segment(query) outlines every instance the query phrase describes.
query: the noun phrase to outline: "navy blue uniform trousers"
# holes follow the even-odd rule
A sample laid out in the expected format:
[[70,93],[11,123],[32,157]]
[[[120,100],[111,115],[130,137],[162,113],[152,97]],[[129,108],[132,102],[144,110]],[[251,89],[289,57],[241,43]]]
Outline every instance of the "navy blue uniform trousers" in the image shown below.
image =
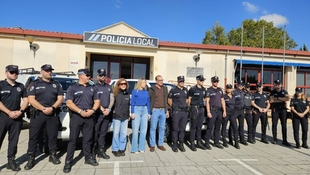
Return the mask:
[[188,112],[184,111],[173,111],[172,120],[172,141],[175,142],[179,140],[180,142],[184,142],[185,129],[188,118]]

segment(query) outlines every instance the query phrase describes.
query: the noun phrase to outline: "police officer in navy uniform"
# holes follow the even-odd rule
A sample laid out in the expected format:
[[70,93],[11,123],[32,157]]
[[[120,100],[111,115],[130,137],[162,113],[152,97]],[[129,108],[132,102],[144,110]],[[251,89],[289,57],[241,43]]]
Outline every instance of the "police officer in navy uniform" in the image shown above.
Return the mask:
[[105,82],[106,74],[106,70],[104,69],[98,69],[97,72],[97,78],[98,80],[96,84],[95,83],[95,88],[99,97],[100,101],[100,106],[96,112],[95,115],[95,122],[96,120],[95,129],[95,139],[94,137],[95,143],[93,149],[95,149],[97,144],[99,145],[98,157],[101,158],[107,159],[111,158],[106,154],[106,151],[104,147],[105,145],[105,140],[107,132],[108,132],[110,119],[109,115],[112,108],[114,104],[114,97],[112,89],[110,85]]
[[206,94],[206,90],[203,86],[205,79],[202,75],[197,75],[196,80],[197,84],[194,86],[190,88],[189,93],[190,113],[191,113],[190,118],[191,118],[190,135],[190,149],[193,151],[197,151],[194,141],[196,135],[197,143],[197,147],[202,149],[204,150],[206,149],[201,140],[201,131],[203,123],[204,118],[205,116],[204,101]]
[[207,89],[206,94],[206,107],[208,120],[207,130],[205,136],[205,147],[210,150],[211,150],[211,145],[210,147],[209,140],[210,140],[213,128],[214,128],[214,146],[218,148],[223,149],[223,147],[219,142],[219,137],[220,128],[223,116],[225,119],[226,115],[226,105],[225,103],[222,89],[218,87],[219,77],[215,76],[211,78],[212,86]]
[[237,86],[237,88],[233,91],[233,95],[235,99],[235,112],[234,119],[235,117],[238,121],[239,127],[239,131],[240,143],[246,145],[248,145],[246,141],[245,142],[244,129],[244,117],[245,119],[244,106],[245,106],[244,101],[245,98],[243,88],[244,88],[244,84],[243,81],[238,81]]
[[302,147],[308,149],[309,149],[309,147],[307,143],[307,139],[308,133],[307,135],[308,129],[308,115],[307,115],[309,111],[309,103],[302,89],[297,87],[295,90],[295,92],[294,96],[291,100],[290,103],[291,111],[293,114],[293,125],[294,139],[296,143],[296,148],[300,149],[299,130],[299,125],[301,125],[302,131]]
[[[188,96],[188,92],[187,88],[184,87],[184,80],[185,82],[184,76],[178,76],[177,78],[178,84],[175,88],[171,89],[169,93],[168,94],[168,103],[171,108],[172,106],[172,113],[173,111],[172,118],[172,143],[173,141],[172,149],[174,152],[178,152],[178,148],[178,146],[179,148],[181,152],[185,152],[184,143],[185,128],[187,123],[188,115],[188,109],[189,103]],[[178,145],[176,141],[179,141],[179,146]]]
[[65,173],[69,173],[71,170],[74,153],[76,147],[76,143],[81,131],[83,135],[83,151],[85,159],[85,163],[93,166],[97,166],[99,165],[95,158],[92,155],[91,148],[93,139],[94,121],[94,114],[100,105],[100,101],[97,93],[93,85],[90,84],[89,81],[91,73],[88,69],[78,69],[78,75],[79,79],[78,82],[70,86],[67,91],[66,104],[71,111],[70,122],[70,137],[69,142],[67,148],[67,153],[65,161],[65,165],[63,171]]
[[280,119],[282,128],[282,139],[283,137],[282,144],[289,147],[292,145],[287,141],[287,117],[286,115],[287,111],[286,102],[289,101],[289,96],[286,90],[282,89],[282,84],[279,79],[274,81],[275,89],[270,92],[270,99],[272,114],[272,130],[273,138],[271,142],[272,144],[276,144],[277,142],[277,129],[278,119]]
[[[227,127],[228,121],[230,121],[230,125],[233,126],[235,132],[234,133],[235,137],[236,136],[238,135],[238,131],[237,127],[236,120],[231,122],[232,118],[231,118],[234,114],[235,109],[234,111],[235,100],[232,95],[232,91],[233,87],[231,84],[227,84],[226,87],[226,93],[224,94],[224,98],[226,109],[226,113],[227,113],[226,117],[223,117],[222,120],[222,128],[221,132],[222,136],[223,144],[224,147],[228,147],[228,144],[226,139],[227,137]],[[230,132],[229,131],[230,137],[231,143],[232,141],[232,133]]]
[[[24,111],[28,107],[28,102],[26,90],[23,84],[16,82],[19,73],[18,66],[14,65],[8,65],[5,69],[6,80],[0,81],[0,141],[0,149],[2,144],[7,132],[8,132],[8,149],[7,156],[8,160],[7,169],[10,169],[14,171],[19,171],[20,167],[16,164],[15,160],[15,156],[17,152],[17,146],[20,133],[22,126],[23,121],[22,119]],[[24,103],[20,107],[21,101],[22,98]]]
[[50,154],[49,161],[55,164],[61,164],[60,160],[56,156],[57,148],[57,140],[59,121],[57,109],[62,103],[64,94],[63,89],[60,83],[52,78],[52,71],[54,70],[50,64],[46,64],[41,66],[41,70],[40,72],[42,77],[34,81],[29,85],[28,94],[28,99],[33,111],[35,111],[31,117],[30,121],[29,132],[29,137],[28,148],[27,152],[29,156],[28,162],[23,169],[28,170],[33,168],[35,161],[35,155],[37,148],[37,144],[40,136],[42,132],[43,127],[45,127],[47,135],[48,141],[48,145]]
[[252,93],[250,91],[250,84],[248,81],[245,85],[244,90],[244,113],[247,124],[247,126],[248,132],[247,130],[248,136],[248,142],[253,144],[256,142],[253,139],[253,130],[252,132],[253,127],[253,123],[252,108],[251,102],[252,100]]
[[252,105],[254,107],[253,116],[253,131],[252,136],[253,134],[252,140],[254,141],[255,139],[256,129],[258,122],[259,118],[261,122],[261,142],[267,144],[269,143],[266,137],[266,131],[268,119],[267,116],[267,112],[270,107],[269,98],[269,96],[265,93],[262,90],[262,85],[261,83],[257,83],[256,85],[257,91],[253,94]]

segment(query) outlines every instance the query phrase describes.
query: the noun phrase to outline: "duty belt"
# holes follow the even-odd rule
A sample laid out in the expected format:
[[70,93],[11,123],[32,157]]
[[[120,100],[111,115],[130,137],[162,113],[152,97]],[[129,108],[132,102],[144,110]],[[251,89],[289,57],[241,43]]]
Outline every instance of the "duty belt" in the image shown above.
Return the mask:
[[191,107],[200,108],[204,108],[204,106],[200,105],[191,105]]
[[186,107],[184,108],[173,108],[173,111],[180,111],[187,112],[188,110]]
[[236,110],[232,109],[226,109],[227,112],[234,112]]
[[214,110],[217,111],[222,109],[218,107],[217,107],[210,107],[210,110]]

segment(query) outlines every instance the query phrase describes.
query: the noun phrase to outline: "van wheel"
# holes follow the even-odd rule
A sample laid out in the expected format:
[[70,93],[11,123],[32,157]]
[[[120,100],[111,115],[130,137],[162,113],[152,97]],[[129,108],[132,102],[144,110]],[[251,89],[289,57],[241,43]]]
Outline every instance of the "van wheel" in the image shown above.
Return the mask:
[[169,118],[166,120],[165,129],[165,136],[164,140],[166,143],[170,143],[172,140],[172,122],[171,118]]

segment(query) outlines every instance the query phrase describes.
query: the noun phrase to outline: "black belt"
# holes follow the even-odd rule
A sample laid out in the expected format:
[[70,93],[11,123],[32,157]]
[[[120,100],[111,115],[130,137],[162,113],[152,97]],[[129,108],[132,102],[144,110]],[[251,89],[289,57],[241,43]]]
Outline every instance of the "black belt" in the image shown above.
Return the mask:
[[242,110],[246,108],[240,108],[236,107],[233,109],[238,110]]
[[236,110],[232,109],[226,109],[227,112],[234,112]]
[[191,107],[200,108],[204,108],[204,106],[200,105],[191,105]]
[[221,110],[223,108],[214,107],[210,107],[211,110]]
[[288,107],[284,106],[273,106],[273,108],[278,109],[286,109]]
[[251,110],[251,107],[245,107],[242,109]]

